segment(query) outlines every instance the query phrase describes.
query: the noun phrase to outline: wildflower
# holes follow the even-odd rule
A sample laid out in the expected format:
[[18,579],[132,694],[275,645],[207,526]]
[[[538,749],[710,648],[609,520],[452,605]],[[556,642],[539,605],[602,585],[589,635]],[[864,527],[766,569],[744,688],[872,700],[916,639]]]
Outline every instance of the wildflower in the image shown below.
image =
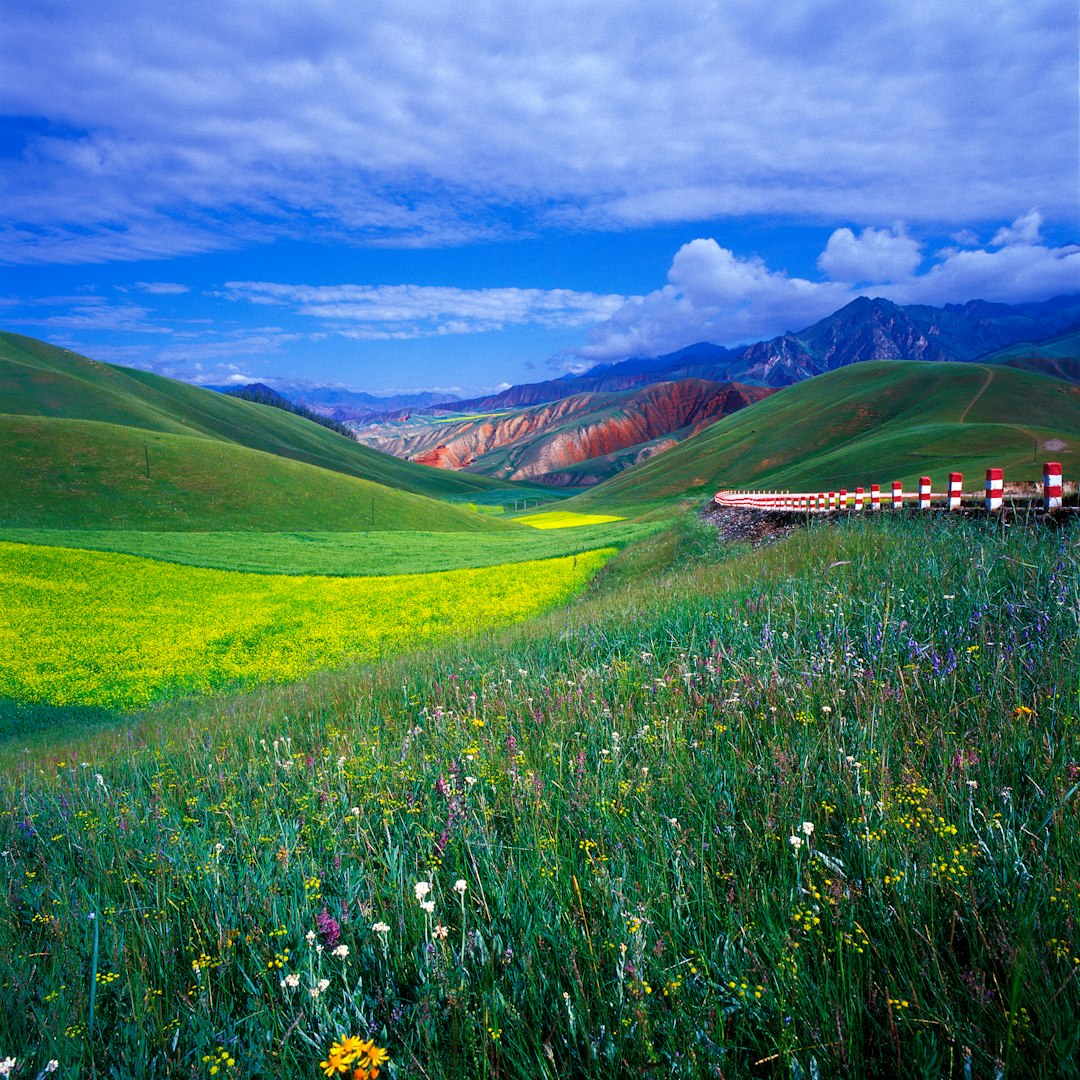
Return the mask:
[[376,1046],[372,1040],[365,1041],[355,1036],[348,1036],[332,1044],[327,1055],[327,1059],[320,1063],[326,1077],[332,1077],[338,1074],[351,1073],[353,1080],[375,1080],[379,1075],[381,1066],[387,1061],[389,1056],[386,1050]]
[[43,1070],[43,1075],[48,1075],[57,1071],[59,1067],[59,1063],[58,1059],[50,1059]]
[[389,925],[384,922],[380,921],[373,924],[372,929],[375,932],[379,934],[384,935],[388,933],[390,929]]
[[432,932],[433,939],[439,940],[443,940],[447,937],[449,932],[447,927],[441,924],[436,924]]
[[434,901],[421,901],[420,904],[421,908],[428,914],[432,914],[435,906]]
[[803,821],[799,829],[808,837],[810,837],[814,831],[814,824],[809,821]]
[[462,896],[467,891],[467,882],[463,879],[458,879],[453,886],[454,890]]
[[340,939],[341,933],[339,924],[329,912],[326,907],[316,915],[316,930],[320,939],[327,947],[334,947]]
[[797,851],[803,846],[804,840],[800,837],[796,835],[791,835],[789,838],[789,842],[793,848]]
[[347,958],[349,954],[349,950],[347,946],[343,944],[336,946],[332,951],[332,955],[339,958],[343,959]]
[[300,978],[299,974],[291,973],[280,980],[280,985],[282,990],[289,989],[295,989],[299,986]]
[[7,1077],[12,1073],[17,1063],[16,1059],[13,1057],[7,1057],[0,1061],[0,1076]]
[[414,887],[414,891],[417,901],[422,902],[427,895],[431,890],[431,885],[425,881],[420,881]]
[[329,988],[331,982],[327,979],[324,978],[319,980],[315,986],[309,988],[309,994],[313,1000]]

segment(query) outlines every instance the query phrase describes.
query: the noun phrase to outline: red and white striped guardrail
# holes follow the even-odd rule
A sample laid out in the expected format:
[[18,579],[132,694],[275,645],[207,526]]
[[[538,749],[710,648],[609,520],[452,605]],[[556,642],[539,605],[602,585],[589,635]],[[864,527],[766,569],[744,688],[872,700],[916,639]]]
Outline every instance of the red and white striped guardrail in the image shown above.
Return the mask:
[[[847,490],[807,492],[724,490],[715,493],[713,501],[715,505],[791,513],[833,513],[853,508],[855,513],[866,512],[865,488],[857,487],[850,497]],[[918,510],[930,510],[934,502],[948,510],[960,510],[965,500],[969,507],[980,503],[987,512],[1001,511],[1005,502],[1003,468],[993,467],[986,470],[985,493],[980,500],[979,494],[962,492],[962,473],[950,471],[947,492],[936,493],[931,490],[931,477],[920,476],[917,492],[904,492],[901,481],[891,481],[891,509],[903,509],[906,498],[916,498]],[[1045,511],[1054,511],[1063,509],[1063,492],[1062,467],[1059,462],[1050,462],[1043,465],[1042,504]],[[869,512],[881,510],[880,485],[870,484]],[[1014,497],[1011,502],[1028,502],[1027,497]]]

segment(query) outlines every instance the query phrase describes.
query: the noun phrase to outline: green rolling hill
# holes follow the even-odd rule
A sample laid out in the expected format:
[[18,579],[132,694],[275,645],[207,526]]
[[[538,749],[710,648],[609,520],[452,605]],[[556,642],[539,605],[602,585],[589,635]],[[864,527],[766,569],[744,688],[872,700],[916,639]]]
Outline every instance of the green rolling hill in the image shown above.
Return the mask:
[[432,498],[461,497],[500,488],[514,490],[514,484],[412,464],[384,455],[298,416],[146,372],[98,362],[30,338],[0,332],[0,413],[59,419],[94,421],[170,434],[210,438],[284,457]]
[[28,338],[0,333],[0,464],[5,480],[0,489],[0,526],[176,529],[496,531],[514,527],[439,500],[490,494],[494,489],[517,490],[516,485],[406,463],[356,443],[299,416],[138,371],[100,363]]
[[798,383],[717,423],[675,447],[562,504],[566,509],[584,511],[596,507],[648,510],[683,497],[703,498],[724,487],[746,486],[795,490],[817,490],[902,480],[906,487],[925,472],[941,483],[949,470],[963,471],[967,490],[981,486],[986,466],[1002,466],[1007,480],[1038,480],[1042,460],[1061,460],[1067,479],[1080,475],[1080,386],[1013,368],[970,363],[867,361]]

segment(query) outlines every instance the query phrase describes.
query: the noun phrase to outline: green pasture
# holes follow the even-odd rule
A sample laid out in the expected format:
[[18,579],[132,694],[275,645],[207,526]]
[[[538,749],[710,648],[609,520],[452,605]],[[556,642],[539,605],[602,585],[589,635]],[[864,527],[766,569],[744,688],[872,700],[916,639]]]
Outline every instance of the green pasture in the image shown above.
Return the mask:
[[98,422],[0,414],[0,466],[6,479],[0,491],[0,526],[132,529],[298,531],[416,530],[477,532],[506,529],[500,520],[439,501],[277,455],[206,437],[162,433]]
[[[0,332],[0,413],[39,418],[43,421],[78,420],[113,425],[121,431],[155,432],[162,435],[197,436],[262,452],[436,499],[451,494],[464,495],[514,487],[504,482],[416,465],[375,451],[333,431],[282,410],[239,399],[143,371],[98,362],[33,339]],[[44,463],[56,457],[61,463],[69,449],[70,428],[43,426],[34,451]]]
[[175,532],[120,529],[0,529],[0,541],[14,543],[121,553],[192,566],[270,574],[352,576],[373,576],[421,573],[491,566],[564,556],[605,547],[623,547],[661,528],[658,523],[617,522],[568,529],[539,530],[522,527],[495,532],[432,532],[403,530],[388,532]]

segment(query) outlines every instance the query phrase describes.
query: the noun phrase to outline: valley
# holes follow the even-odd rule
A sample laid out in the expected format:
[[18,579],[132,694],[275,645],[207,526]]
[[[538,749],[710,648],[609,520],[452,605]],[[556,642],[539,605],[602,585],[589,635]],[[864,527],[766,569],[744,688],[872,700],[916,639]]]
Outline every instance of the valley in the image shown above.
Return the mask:
[[[847,484],[1003,464],[1011,480],[1035,479],[1046,451],[1080,475],[1080,387],[1018,366],[868,359],[777,390],[686,380],[560,398],[543,406],[398,424],[404,461],[285,410],[82,359],[12,335],[0,338],[4,486],[0,493],[0,876],[10,903],[0,926],[0,971],[8,993],[0,1039],[76,1074],[225,1070],[238,1077],[312,1075],[343,1055],[347,1031],[363,1031],[391,1077],[418,1060],[433,1079],[480,1075],[611,1077],[650,1067],[786,1077],[798,1069],[896,1076],[895,1052],[923,1061],[947,1046],[974,1075],[1008,1059],[1013,1076],[1042,1075],[1058,1061],[1077,1017],[1073,924],[1080,919],[1076,814],[1079,562],[1071,509],[1058,528],[946,514],[862,513],[721,532],[698,515],[717,488]],[[417,462],[439,446],[471,463],[458,471]],[[1005,1012],[994,986],[1020,987]]]

